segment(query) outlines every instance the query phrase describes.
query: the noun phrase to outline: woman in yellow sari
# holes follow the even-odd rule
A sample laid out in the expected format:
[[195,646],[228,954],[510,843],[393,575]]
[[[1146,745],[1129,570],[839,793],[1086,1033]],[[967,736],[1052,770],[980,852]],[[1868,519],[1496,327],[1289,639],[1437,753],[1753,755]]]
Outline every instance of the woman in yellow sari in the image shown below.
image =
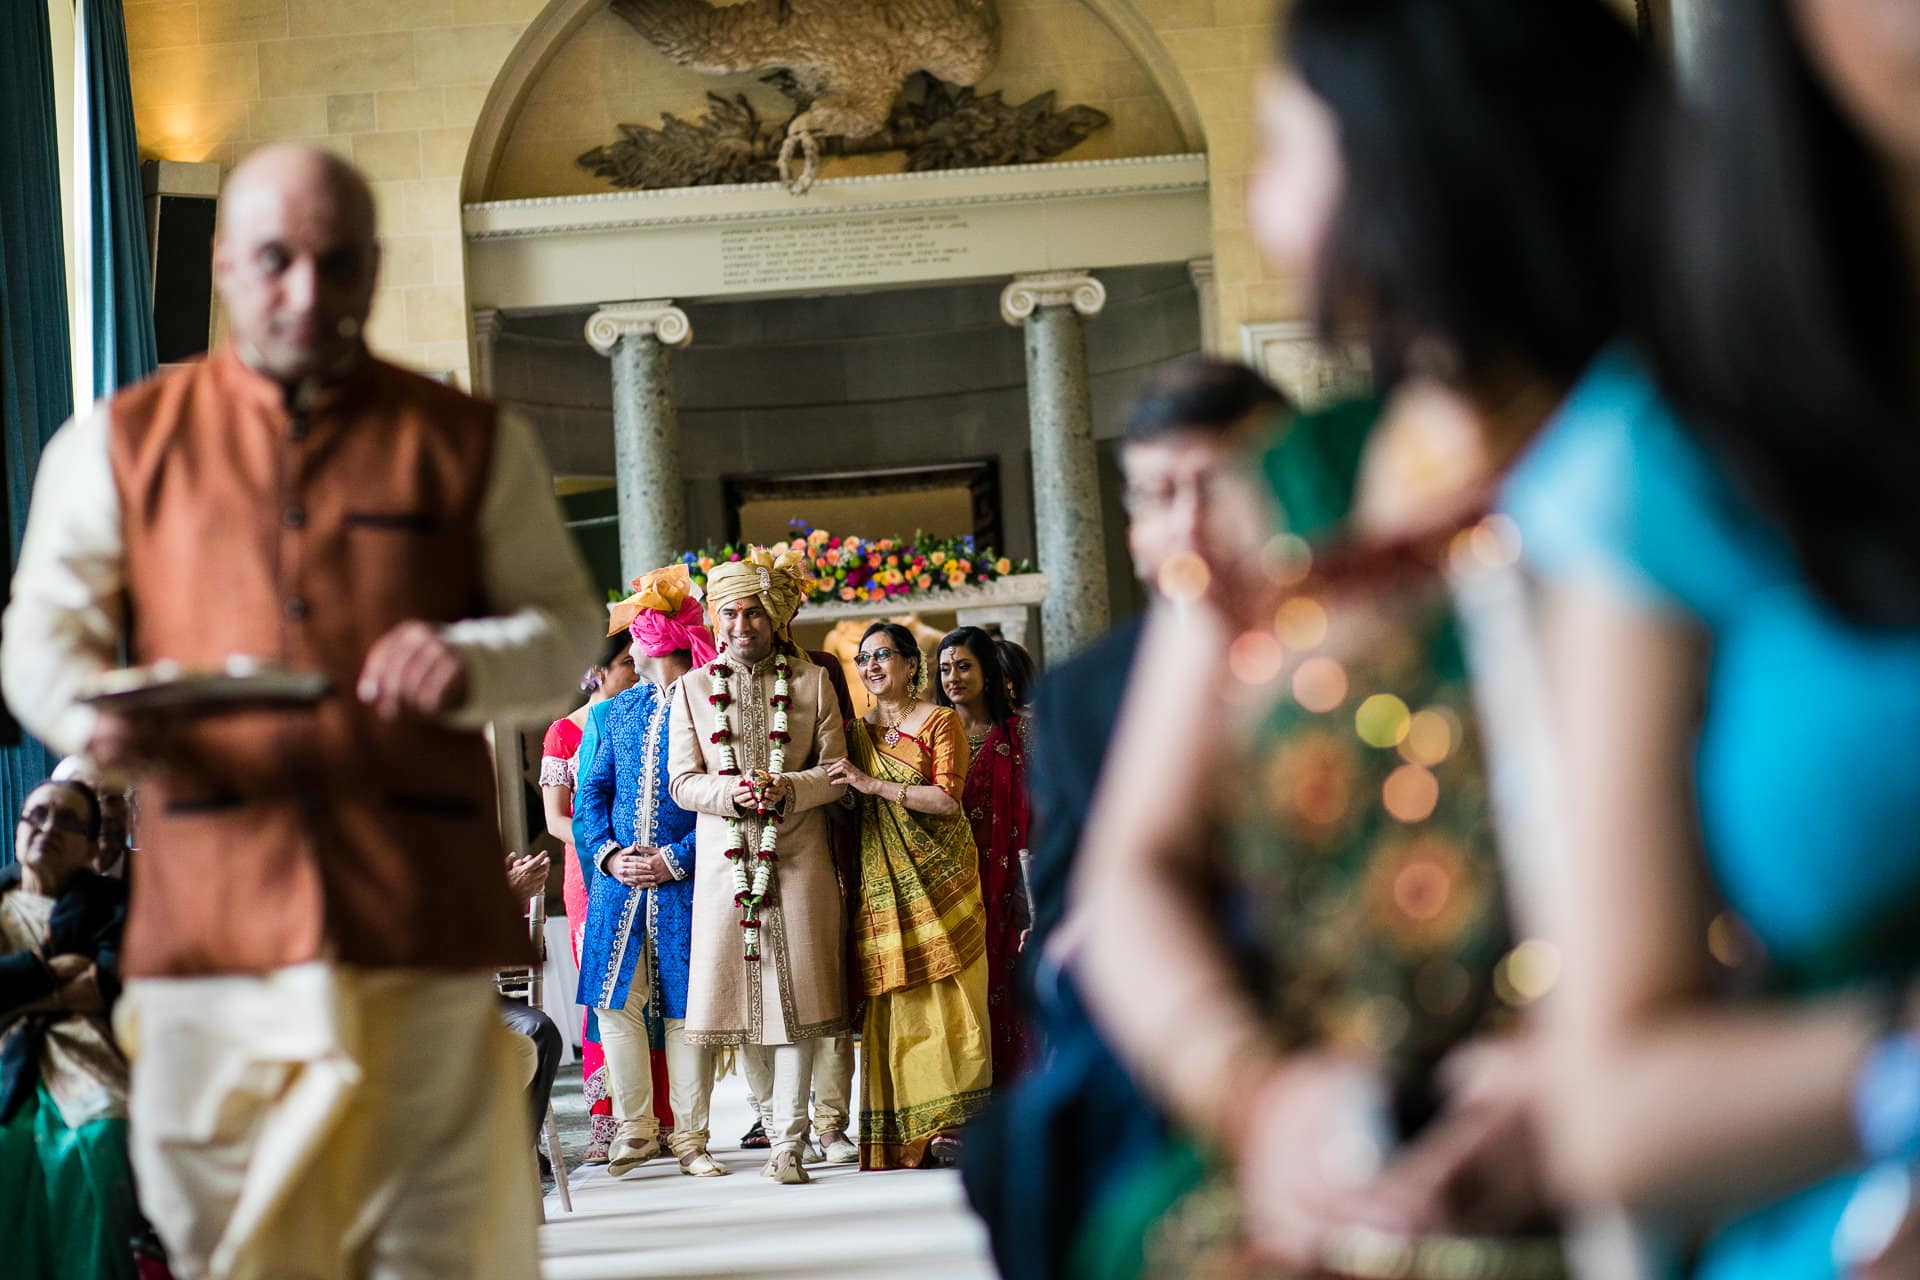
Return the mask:
[[922,696],[924,659],[911,633],[894,623],[876,623],[863,635],[855,663],[876,705],[847,728],[848,759],[834,764],[830,777],[857,792],[861,819],[861,906],[853,925],[868,998],[864,1025],[860,1149],[862,1169],[948,1166],[958,1154],[957,1130],[987,1106],[992,1081],[984,907],[974,840],[960,801],[968,766],[965,733],[952,709],[937,707]]

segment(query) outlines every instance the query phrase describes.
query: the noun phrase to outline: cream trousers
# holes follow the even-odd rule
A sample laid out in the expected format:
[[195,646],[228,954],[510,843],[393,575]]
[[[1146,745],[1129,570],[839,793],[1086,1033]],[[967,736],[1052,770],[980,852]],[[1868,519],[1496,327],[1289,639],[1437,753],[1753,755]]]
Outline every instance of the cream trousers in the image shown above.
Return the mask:
[[[816,1134],[848,1130],[854,1069],[853,1039],[848,1036],[804,1042],[811,1046],[812,1131]],[[774,1046],[747,1045],[741,1048],[740,1057],[748,1089],[761,1113],[763,1126],[771,1138],[774,1131]],[[799,1109],[803,1121],[806,1113],[804,1105]]]
[[488,975],[362,970],[315,962],[254,976],[132,980],[117,1007],[116,1029],[132,1060],[130,1147],[143,1208],[161,1235],[180,1280],[438,1280],[450,1276],[535,1280],[538,1189],[528,1148],[520,1069]]
[[[622,1138],[641,1143],[657,1134],[659,1124],[653,1112],[653,1073],[643,1009],[649,997],[650,956],[643,953],[637,965],[622,1009],[596,1008],[607,1068],[610,1095]],[[677,1156],[706,1150],[709,1142],[709,1109],[714,1077],[714,1052],[711,1047],[687,1042],[684,1019],[663,1019],[670,1102],[676,1124],[668,1142]]]

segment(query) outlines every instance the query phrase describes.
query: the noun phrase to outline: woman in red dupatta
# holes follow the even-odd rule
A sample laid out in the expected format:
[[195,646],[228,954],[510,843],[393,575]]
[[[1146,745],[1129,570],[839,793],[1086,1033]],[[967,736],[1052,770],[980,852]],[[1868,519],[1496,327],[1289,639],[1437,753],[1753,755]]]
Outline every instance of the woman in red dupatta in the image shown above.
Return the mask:
[[962,627],[943,638],[938,651],[938,702],[957,711],[968,738],[971,759],[961,800],[975,839],[987,916],[988,996],[991,1021],[994,1080],[1009,1083],[1024,1065],[1028,1051],[1026,1028],[1014,1005],[1014,985],[1029,916],[1020,856],[1029,844],[1029,804],[1025,761],[1028,735],[1025,717],[1013,705],[995,639],[980,628]]
[[[595,665],[584,674],[579,688],[589,696],[573,713],[553,722],[544,735],[539,780],[542,795],[544,823],[549,833],[564,843],[563,898],[573,956],[577,966],[587,916],[588,884],[571,839],[573,796],[578,770],[577,757],[589,711],[595,706],[632,686],[637,678],[629,637],[623,630],[606,641]],[[604,1164],[616,1130],[598,1030],[591,1010],[582,1010],[582,1073],[590,1116],[586,1164]]]

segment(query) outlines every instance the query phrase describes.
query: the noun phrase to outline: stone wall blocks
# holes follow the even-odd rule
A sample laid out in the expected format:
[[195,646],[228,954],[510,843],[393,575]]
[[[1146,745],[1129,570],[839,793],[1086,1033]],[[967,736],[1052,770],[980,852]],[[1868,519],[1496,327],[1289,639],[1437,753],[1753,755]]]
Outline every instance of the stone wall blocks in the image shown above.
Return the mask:
[[363,133],[354,135],[352,153],[356,164],[370,180],[413,179],[421,177],[421,156],[420,135],[415,132]]
[[[327,132],[337,134],[352,134],[372,131],[376,126],[376,99],[373,93],[334,94],[326,99],[327,113]],[[416,175],[383,175],[377,177]]]
[[316,37],[271,41],[259,45],[259,83],[274,95],[311,93],[340,94],[375,91],[412,85],[415,73],[413,38],[404,32]]
[[253,45],[235,44],[172,48],[129,54],[131,80],[142,88],[138,105],[142,112],[166,107],[198,107],[209,103],[250,102],[260,97],[262,73]]
[[170,0],[166,2],[127,7],[126,29],[129,54],[152,50],[197,45],[200,41],[195,0]]
[[420,133],[421,173],[423,177],[459,177],[463,170],[472,132],[470,127],[449,128],[424,130]]
[[388,31],[408,31],[424,27],[447,26],[454,21],[454,0],[281,0],[289,10],[291,36],[304,36],[359,34]]
[[318,96],[275,98],[254,103],[248,111],[246,134],[248,140],[256,142],[280,141],[295,138],[318,136],[327,132],[327,100]]
[[416,30],[412,34],[417,84],[421,86],[472,84],[490,85],[524,29],[518,23],[483,26]]
[[[290,34],[288,0],[200,0],[197,6],[199,40],[205,44],[240,43],[282,38]],[[127,15],[130,32],[134,22],[134,11],[130,8]]]
[[390,290],[436,283],[433,238],[428,235],[381,236],[382,257],[380,271],[380,287]]
[[456,286],[435,285],[410,288],[403,291],[405,314],[405,329],[407,341],[417,343],[458,340],[464,343],[466,335],[466,313],[463,290]]
[[375,128],[384,131],[439,128],[446,124],[444,106],[445,90],[436,87],[423,89],[405,89],[382,91],[376,95]]

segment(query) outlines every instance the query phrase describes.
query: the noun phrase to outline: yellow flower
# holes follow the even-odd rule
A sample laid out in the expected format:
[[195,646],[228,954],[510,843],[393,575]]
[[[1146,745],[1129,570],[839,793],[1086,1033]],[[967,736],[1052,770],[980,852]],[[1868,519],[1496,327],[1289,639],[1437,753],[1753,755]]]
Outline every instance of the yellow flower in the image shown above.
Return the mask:
[[1012,565],[1010,559],[1003,557],[996,561],[993,567],[996,573],[1000,575],[1009,575],[1012,571]]
[[936,550],[929,557],[930,564],[935,567],[939,567],[945,564],[948,558],[945,552]]

